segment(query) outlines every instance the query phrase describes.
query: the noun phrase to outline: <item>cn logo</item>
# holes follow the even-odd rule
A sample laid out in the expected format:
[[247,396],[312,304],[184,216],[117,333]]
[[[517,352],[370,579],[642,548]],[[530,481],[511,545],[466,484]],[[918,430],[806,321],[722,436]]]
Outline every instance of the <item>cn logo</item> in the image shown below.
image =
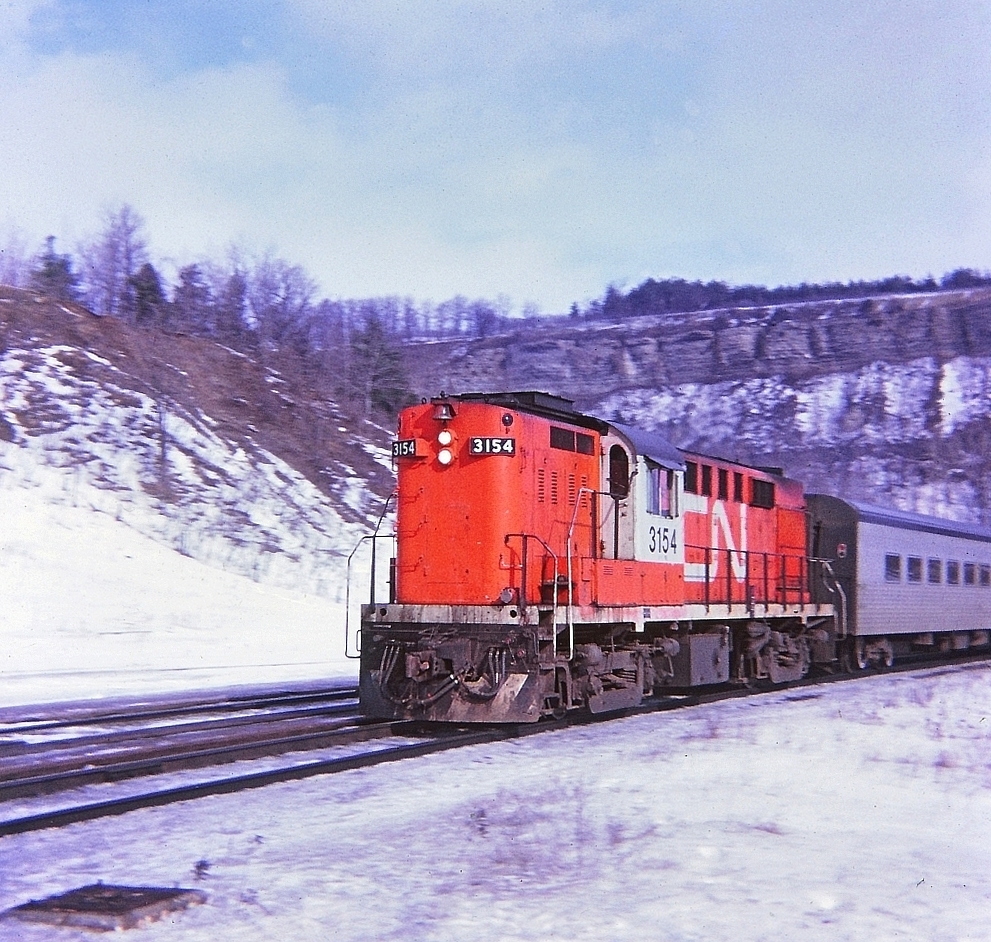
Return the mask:
[[[746,577],[746,554],[748,546],[747,535],[747,505],[739,503],[739,520],[736,534],[731,523],[724,502],[720,500],[712,502],[711,515],[710,545],[713,550],[707,566],[705,562],[685,562],[684,579],[689,582],[704,582],[708,576],[709,581],[716,578],[728,555],[734,580],[743,583]],[[724,549],[729,552],[719,552]]]

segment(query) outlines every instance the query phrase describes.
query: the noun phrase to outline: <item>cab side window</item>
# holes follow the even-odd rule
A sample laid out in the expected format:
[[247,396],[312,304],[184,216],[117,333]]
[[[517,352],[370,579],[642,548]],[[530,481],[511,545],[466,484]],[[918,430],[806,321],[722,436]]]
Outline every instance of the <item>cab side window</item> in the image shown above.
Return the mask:
[[696,494],[698,493],[698,464],[694,462],[686,461],[685,482],[684,488],[686,492]]
[[647,466],[647,513],[654,515],[670,518],[676,515],[675,502],[675,476],[674,472],[648,461]]

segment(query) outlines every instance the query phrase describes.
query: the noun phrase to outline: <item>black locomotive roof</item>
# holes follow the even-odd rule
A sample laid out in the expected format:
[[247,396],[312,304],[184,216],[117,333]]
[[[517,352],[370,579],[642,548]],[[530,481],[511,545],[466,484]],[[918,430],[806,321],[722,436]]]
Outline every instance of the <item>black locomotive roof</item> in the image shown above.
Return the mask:
[[991,530],[975,524],[959,522],[916,513],[885,508],[861,502],[838,498],[827,495],[808,495],[810,507],[816,505],[823,506],[823,499],[829,505],[845,505],[860,522],[877,524],[901,529],[975,540],[980,542],[991,543]]
[[591,429],[605,434],[609,423],[575,410],[573,400],[538,391],[513,391],[492,393],[467,393],[456,395],[457,400],[480,402],[509,408]]

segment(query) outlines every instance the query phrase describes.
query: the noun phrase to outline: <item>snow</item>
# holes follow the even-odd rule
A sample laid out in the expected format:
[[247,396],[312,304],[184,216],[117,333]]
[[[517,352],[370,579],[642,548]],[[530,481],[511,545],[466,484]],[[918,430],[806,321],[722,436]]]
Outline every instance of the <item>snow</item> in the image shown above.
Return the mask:
[[0,592],[4,643],[0,650],[0,705],[211,687],[271,681],[356,677],[355,663],[344,657],[344,605],[336,600],[258,582],[193,559],[155,541],[107,513],[51,500],[53,488],[0,486],[0,557]]
[[[415,760],[192,802],[0,841],[0,909],[93,882],[192,886],[207,892],[208,902],[134,933],[145,942],[285,939],[676,940],[986,939],[991,867],[991,678],[984,667],[875,677],[822,689],[777,693],[465,749]],[[5,940],[88,939],[87,934],[0,922]]]
[[[719,940],[986,940],[991,887],[991,672],[983,666],[884,676],[622,720],[129,814],[57,830],[0,838],[0,910],[94,882],[195,887],[206,891],[208,902],[133,932],[142,940],[448,940]],[[0,662],[0,704],[258,682],[267,679],[353,677],[354,665],[343,658],[339,603],[262,584],[182,556],[103,512],[47,502],[44,488],[0,488],[4,644]],[[3,921],[0,939],[16,941],[91,939],[86,933]]]
[[[223,439],[203,416],[130,387],[128,378],[100,356],[71,347],[55,345],[29,350],[8,349],[0,355],[0,420],[10,428],[14,441],[0,441],[0,491],[30,489],[43,493],[49,502],[106,513],[148,537],[209,565],[287,590],[307,592],[343,602],[344,562],[364,529],[343,520],[320,490],[286,463],[257,446]],[[367,489],[355,490],[350,481],[342,481],[350,507],[364,513],[371,499]],[[89,375],[93,364],[100,366],[99,377]]]
[[960,356],[941,364],[931,357],[919,358],[899,365],[879,361],[850,372],[813,377],[790,384],[778,376],[705,384],[686,384],[666,389],[631,389],[609,395],[596,407],[601,414],[620,416],[647,428],[679,422],[696,435],[704,434],[711,439],[728,439],[747,433],[757,443],[774,446],[759,424],[750,430],[747,416],[765,417],[773,415],[793,429],[799,442],[811,445],[836,445],[914,442],[931,434],[926,425],[926,411],[921,408],[934,388],[939,392],[939,428],[945,436],[986,414],[991,407],[991,358]]

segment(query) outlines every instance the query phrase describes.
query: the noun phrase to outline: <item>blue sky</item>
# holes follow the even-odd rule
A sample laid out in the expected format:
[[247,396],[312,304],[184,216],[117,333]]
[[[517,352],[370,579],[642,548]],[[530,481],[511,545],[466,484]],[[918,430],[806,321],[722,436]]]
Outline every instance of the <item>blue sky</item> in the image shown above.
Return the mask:
[[127,201],[145,218],[153,251],[172,265],[223,254],[232,242],[251,252],[273,251],[308,268],[326,296],[410,295],[421,300],[502,295],[555,312],[601,294],[609,283],[630,287],[649,277],[677,276],[770,284],[941,273],[960,266],[991,267],[991,4],[974,0],[849,2],[798,0],[632,0],[612,2],[321,0],[0,0],[0,234],[17,226],[34,241],[55,233],[64,251],[96,229],[105,210]]

